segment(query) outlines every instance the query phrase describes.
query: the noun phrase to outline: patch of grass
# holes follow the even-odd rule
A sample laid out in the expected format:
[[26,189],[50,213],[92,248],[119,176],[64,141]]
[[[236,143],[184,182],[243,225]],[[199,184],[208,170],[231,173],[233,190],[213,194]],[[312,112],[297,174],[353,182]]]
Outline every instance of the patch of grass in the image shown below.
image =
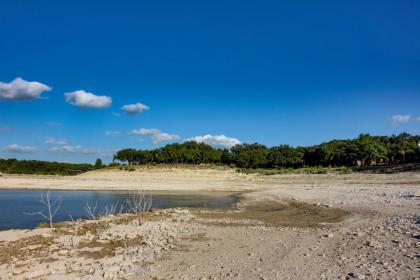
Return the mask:
[[[17,259],[17,260],[22,261],[26,260],[30,258],[38,257],[47,257],[49,253],[49,246],[53,244],[53,238],[48,236],[48,238],[39,235],[25,238],[3,244],[0,247],[0,264],[9,263],[13,257]],[[27,248],[32,245],[36,246],[41,245],[35,249],[31,250]]]
[[409,164],[405,164],[385,165],[365,166],[357,167],[354,168],[355,171],[368,173],[381,174],[391,174],[395,173],[404,172],[420,171],[420,163],[413,163]]
[[294,174],[338,174],[348,174],[352,172],[352,169],[344,166],[337,168],[330,167],[314,166],[315,167],[295,168],[297,169],[291,168],[268,169],[263,169],[261,168],[257,169],[241,168],[237,168],[236,171],[240,173],[249,174],[258,174],[271,176],[270,175]]
[[102,248],[101,250],[95,251],[79,251],[78,255],[84,257],[96,259],[102,259],[100,258],[115,256],[115,249],[120,248],[138,246],[140,245],[142,241],[140,237],[124,240],[121,239],[111,240],[107,243],[98,242],[97,238],[90,242],[83,242],[78,245],[79,249],[84,248]]
[[338,169],[339,174],[349,174],[353,172],[353,170],[352,169],[345,166],[343,166]]

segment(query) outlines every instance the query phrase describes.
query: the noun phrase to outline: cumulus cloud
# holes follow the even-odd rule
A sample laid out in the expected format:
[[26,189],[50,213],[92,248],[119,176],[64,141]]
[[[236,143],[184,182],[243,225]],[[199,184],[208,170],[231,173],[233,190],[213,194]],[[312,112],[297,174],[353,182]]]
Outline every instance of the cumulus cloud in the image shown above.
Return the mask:
[[393,115],[392,117],[391,115],[391,120],[392,124],[397,125],[404,123],[406,123],[410,121],[411,117],[410,115]]
[[105,131],[105,135],[114,137],[119,135],[121,133],[118,131]]
[[28,146],[23,146],[16,144],[12,144],[5,147],[4,150],[11,153],[21,153],[19,154],[28,153],[33,153],[37,151],[38,150],[34,147]]
[[180,136],[175,134],[169,134],[161,131],[157,129],[151,128],[152,129],[140,128],[142,129],[133,130],[128,133],[131,135],[136,135],[149,136],[154,144],[158,144],[161,142],[172,141],[176,141],[180,139]]
[[82,108],[91,108],[100,109],[109,107],[111,105],[112,101],[111,97],[105,96],[99,96],[89,92],[87,92],[83,90],[78,90],[71,92],[65,93],[65,98],[66,102],[72,105]]
[[52,137],[47,136],[46,138],[45,136],[45,141],[43,141],[47,144],[54,145],[67,145],[68,143],[69,142],[65,139],[56,139]]
[[417,120],[415,121],[420,122],[420,116],[415,119]]
[[87,154],[95,154],[99,152],[99,149],[89,148],[77,145],[73,146],[74,145],[62,145],[64,146],[53,147],[49,149],[52,152],[70,153]]
[[224,135],[206,135],[202,136],[198,136],[187,139],[184,141],[194,141],[198,143],[204,143],[216,148],[230,148],[241,143],[238,139],[234,138],[227,137]]
[[52,88],[46,85],[36,81],[30,82],[19,77],[8,83],[0,82],[0,99],[9,100],[31,100],[36,99],[41,97],[42,93],[46,91],[50,91]]
[[141,113],[146,110],[150,109],[150,107],[141,103],[134,103],[136,104],[123,105],[121,109],[125,111],[128,115],[137,115],[135,114]]

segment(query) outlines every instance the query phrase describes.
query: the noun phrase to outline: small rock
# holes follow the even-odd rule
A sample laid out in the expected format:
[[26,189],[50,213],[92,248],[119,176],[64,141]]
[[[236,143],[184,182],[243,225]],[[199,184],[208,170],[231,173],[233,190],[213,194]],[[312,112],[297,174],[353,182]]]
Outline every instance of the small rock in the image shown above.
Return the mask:
[[31,245],[26,248],[31,251],[36,250],[42,247],[42,245]]
[[31,271],[33,272],[29,272],[26,277],[28,279],[32,279],[39,278],[45,274],[44,271]]
[[69,251],[64,249],[63,250],[59,250],[58,253],[60,255],[67,255]]

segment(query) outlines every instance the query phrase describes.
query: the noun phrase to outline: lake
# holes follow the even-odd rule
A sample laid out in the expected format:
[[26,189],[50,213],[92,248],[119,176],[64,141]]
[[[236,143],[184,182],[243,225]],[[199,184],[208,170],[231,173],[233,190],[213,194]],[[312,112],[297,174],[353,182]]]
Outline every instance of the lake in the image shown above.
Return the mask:
[[[47,222],[40,215],[26,215],[25,213],[38,212],[47,208],[40,202],[41,194],[46,194],[46,191],[30,190],[0,190],[0,230],[13,229],[34,229],[39,223]],[[116,191],[51,191],[51,200],[54,201],[59,195],[62,199],[61,207],[54,218],[54,222],[70,220],[70,214],[74,219],[81,218],[87,218],[87,214],[84,208],[87,202],[92,206],[97,203],[97,209],[99,213],[104,211],[105,206],[118,203],[121,204],[125,203],[128,198],[133,195],[132,192]],[[180,192],[148,191],[143,193],[148,196],[152,195],[152,208],[194,207],[225,208],[232,206],[238,200],[236,195],[232,193],[222,192]]]

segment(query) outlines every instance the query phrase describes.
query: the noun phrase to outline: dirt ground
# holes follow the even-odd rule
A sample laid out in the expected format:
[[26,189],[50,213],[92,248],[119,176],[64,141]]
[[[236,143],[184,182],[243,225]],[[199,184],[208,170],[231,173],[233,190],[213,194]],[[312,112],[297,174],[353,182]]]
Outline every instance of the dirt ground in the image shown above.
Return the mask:
[[0,178],[0,188],[36,188],[85,189],[101,187],[106,189],[203,190],[209,191],[222,190],[246,191],[241,194],[239,203],[230,209],[178,209],[158,210],[138,216],[130,215],[115,217],[106,217],[96,221],[82,221],[78,224],[68,223],[53,231],[42,229],[31,231],[0,231],[0,279],[419,279],[420,267],[418,263],[420,243],[420,219],[419,204],[420,172],[399,173],[386,175],[374,174],[278,175],[270,176],[238,174],[228,169],[140,169],[133,172],[123,171],[98,171],[74,177],[50,177],[4,176]]

